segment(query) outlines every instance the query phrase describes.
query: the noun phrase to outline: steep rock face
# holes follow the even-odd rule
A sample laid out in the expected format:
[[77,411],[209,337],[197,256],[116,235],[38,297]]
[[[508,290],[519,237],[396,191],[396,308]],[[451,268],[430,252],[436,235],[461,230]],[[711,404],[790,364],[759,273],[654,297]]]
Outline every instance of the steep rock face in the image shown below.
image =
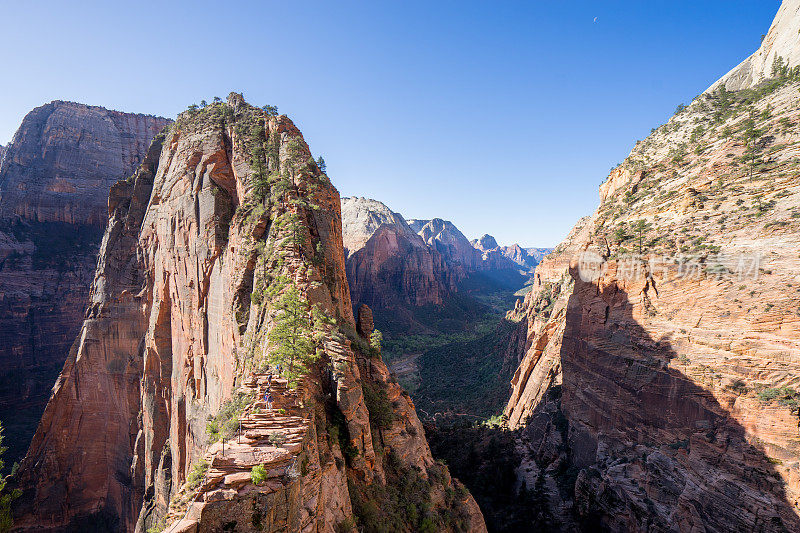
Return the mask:
[[800,0],[783,0],[778,12],[774,20],[757,51],[711,86],[707,92],[713,92],[723,85],[729,90],[739,90],[752,87],[765,79],[772,77],[772,70],[776,57],[780,57],[792,68],[800,65],[800,40],[798,36],[800,28]]
[[6,425],[11,457],[16,460],[24,453],[49,395],[54,380],[65,359],[83,318],[99,245],[108,211],[108,192],[111,184],[132,173],[141,161],[153,137],[168,123],[168,119],[120,112],[68,102],[53,102],[30,111],[0,159],[0,419]]
[[[792,125],[798,124],[797,82],[786,76],[756,87],[756,92],[705,93],[637,146],[600,188],[601,205],[592,216],[581,220],[566,239],[536,267],[533,289],[508,317],[520,323],[509,343],[511,356],[520,359],[506,413],[510,427],[519,430],[519,445],[532,453],[517,472],[529,485],[540,478],[563,527],[597,522],[612,530],[669,531],[709,530],[794,531],[800,528],[800,436],[797,409],[800,402],[800,350],[796,304],[800,278],[797,249],[800,244],[800,187],[796,157],[800,139]],[[786,16],[786,1],[778,18]]]
[[420,236],[411,229],[401,215],[393,212],[380,202],[364,198],[342,198],[342,215],[347,274],[353,301],[375,307],[389,308],[398,302],[416,306],[428,304],[441,304],[448,293],[455,288],[456,275],[450,273],[438,252],[425,244]]
[[472,241],[473,246],[480,250],[484,252],[487,251],[492,250],[499,247],[499,245],[494,237],[485,233],[481,238]]
[[439,252],[447,263],[454,268],[459,267],[466,272],[474,272],[485,268],[481,255],[455,225],[450,222],[435,218],[427,221],[419,220],[412,220],[410,226],[417,229],[418,233],[427,244]]
[[113,183],[123,177],[130,175],[139,163],[151,140],[168,123],[167,119],[146,115],[125,113],[69,102],[55,101],[28,112],[10,145],[0,181],[0,218],[7,219],[17,216],[25,220],[103,226],[106,220],[108,191]]
[[[103,240],[88,313],[18,475],[23,494],[16,506],[17,525],[22,531],[104,530],[143,531],[151,527],[174,526],[172,531],[353,531],[353,513],[365,513],[365,494],[382,495],[394,487],[403,472],[422,480],[430,511],[426,518],[448,531],[460,524],[473,531],[485,531],[481,514],[468,494],[459,497],[446,471],[434,463],[411,401],[390,377],[380,358],[356,332],[345,272],[339,195],[313,161],[299,131],[288,118],[270,116],[233,93],[226,102],[184,113],[152,147],[133,180],[118,182],[109,194],[110,219]],[[318,356],[308,359],[305,379],[293,374],[294,358],[280,367],[289,380],[272,378],[273,411],[264,402],[279,353],[281,329],[287,327],[287,312]],[[243,431],[227,422],[220,428],[238,436],[221,444],[209,423],[234,414]],[[254,467],[264,468],[263,479],[250,478]],[[390,503],[377,501],[382,512],[393,510]],[[400,524],[410,531],[418,526],[410,520]]]

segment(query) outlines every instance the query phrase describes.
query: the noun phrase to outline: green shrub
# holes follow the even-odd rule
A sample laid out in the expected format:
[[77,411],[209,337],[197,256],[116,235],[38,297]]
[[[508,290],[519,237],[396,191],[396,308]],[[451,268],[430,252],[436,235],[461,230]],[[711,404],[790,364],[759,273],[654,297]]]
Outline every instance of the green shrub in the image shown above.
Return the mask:
[[384,486],[377,484],[366,485],[350,480],[349,486],[354,512],[365,533],[393,531],[442,531],[453,525],[451,516],[436,513],[432,508],[431,497],[432,487],[430,482],[422,477],[418,471],[401,464],[392,453],[388,453],[385,468],[388,483]]
[[743,380],[737,379],[731,384],[726,388],[740,395],[747,394],[751,390],[747,386]]
[[375,351],[380,352],[381,350],[381,345],[383,338],[382,333],[376,328],[372,333],[370,337],[370,345]]
[[237,392],[234,397],[224,403],[217,415],[206,424],[206,432],[213,442],[223,438],[229,438],[237,433],[239,425],[239,419],[245,407],[251,403],[254,399],[254,394],[250,393],[246,394],[241,392]]
[[782,405],[793,408],[797,408],[800,403],[800,393],[787,386],[772,388],[767,388],[760,391],[757,394],[758,399],[763,402],[769,402],[776,401]]
[[260,485],[264,483],[268,478],[268,474],[265,466],[261,464],[252,467],[251,472],[251,480],[254,485]]
[[268,441],[274,446],[281,446],[285,443],[286,439],[286,435],[280,432],[275,432],[269,433]]
[[[9,477],[16,475],[16,470],[18,470],[18,466],[15,462],[11,476],[4,476],[0,475],[0,531],[5,532],[10,531],[14,526],[11,506],[14,500],[21,496],[22,491],[19,489],[8,490],[6,486]],[[4,470],[5,462],[1,459],[1,455],[8,449],[2,444],[5,437],[3,425],[0,423],[0,471]]]
[[157,522],[148,528],[146,529],[147,533],[162,533],[166,528],[166,522],[162,519]]
[[187,484],[190,489],[195,489],[199,486],[203,479],[209,467],[208,462],[204,460],[200,460],[199,462],[194,465],[192,469],[187,476]]
[[364,400],[368,410],[371,424],[375,427],[381,429],[387,429],[391,427],[396,418],[393,408],[387,394],[386,390],[379,385],[365,382],[363,386]]

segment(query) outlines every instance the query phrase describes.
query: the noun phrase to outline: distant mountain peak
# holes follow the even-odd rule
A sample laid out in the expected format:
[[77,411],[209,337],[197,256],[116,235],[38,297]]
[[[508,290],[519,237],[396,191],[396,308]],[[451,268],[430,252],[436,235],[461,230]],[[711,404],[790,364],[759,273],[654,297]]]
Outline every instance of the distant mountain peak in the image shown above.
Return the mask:
[[388,226],[406,237],[410,243],[416,246],[424,246],[422,240],[399,213],[394,212],[383,203],[373,199],[361,197],[345,197],[341,199],[342,213],[342,221],[344,232],[344,244],[345,252],[348,256],[363,247],[370,238],[383,226]]
[[473,241],[474,246],[482,251],[485,251],[493,249],[498,248],[499,245],[494,237],[488,234],[485,234],[481,237]]

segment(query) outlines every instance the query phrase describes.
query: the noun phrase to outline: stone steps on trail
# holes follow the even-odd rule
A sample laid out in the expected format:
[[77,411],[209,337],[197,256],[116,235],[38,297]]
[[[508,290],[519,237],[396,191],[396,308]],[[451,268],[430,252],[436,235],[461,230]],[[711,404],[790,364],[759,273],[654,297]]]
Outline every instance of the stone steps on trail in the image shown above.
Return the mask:
[[[308,429],[308,420],[303,417],[298,405],[298,389],[289,389],[286,379],[271,377],[267,374],[256,374],[242,384],[257,399],[245,408],[240,418],[242,431],[224,442],[217,442],[211,445],[204,457],[209,466],[199,487],[190,491],[187,503],[169,511],[167,517],[168,523],[173,522],[174,532],[190,533],[195,531],[203,508],[207,503],[235,498],[239,494],[255,490],[266,493],[283,490],[299,472],[298,463]],[[263,465],[267,473],[267,481],[257,486],[252,485],[251,472],[256,465]],[[273,400],[271,412],[263,400],[268,381]],[[308,501],[303,501],[304,506],[313,504]]]

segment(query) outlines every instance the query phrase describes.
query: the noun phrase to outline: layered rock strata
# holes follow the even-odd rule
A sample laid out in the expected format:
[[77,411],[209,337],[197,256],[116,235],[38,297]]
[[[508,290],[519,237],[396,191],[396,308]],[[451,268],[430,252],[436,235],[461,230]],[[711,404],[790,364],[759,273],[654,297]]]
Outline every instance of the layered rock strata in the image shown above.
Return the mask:
[[342,211],[347,273],[353,302],[374,307],[389,307],[401,303],[417,306],[428,304],[442,304],[446,296],[455,289],[459,274],[449,270],[441,254],[427,245],[399,214],[393,212],[382,203],[370,199],[353,197],[342,199]]
[[83,318],[104,225],[108,214],[108,191],[112,184],[133,172],[141,161],[153,137],[168,123],[167,119],[145,115],[123,113],[75,103],[55,101],[35,109],[28,114],[0,160],[0,418],[6,427],[7,442],[11,445],[8,458],[16,460],[24,453],[49,395],[53,382],[64,362]]
[[[598,523],[609,530],[664,531],[794,531],[800,529],[800,342],[797,302],[800,289],[800,185],[796,155],[800,148],[798,82],[789,71],[738,92],[714,90],[703,95],[640,143],[600,188],[601,205],[595,213],[579,222],[567,238],[536,267],[533,289],[509,316],[520,324],[509,343],[511,356],[520,360],[506,412],[510,427],[518,430],[520,446],[531,453],[517,471],[522,480],[544,486],[553,510],[566,530]],[[770,31],[769,42],[797,41],[797,3],[786,1]],[[774,34],[781,27],[795,28],[793,35]]]

